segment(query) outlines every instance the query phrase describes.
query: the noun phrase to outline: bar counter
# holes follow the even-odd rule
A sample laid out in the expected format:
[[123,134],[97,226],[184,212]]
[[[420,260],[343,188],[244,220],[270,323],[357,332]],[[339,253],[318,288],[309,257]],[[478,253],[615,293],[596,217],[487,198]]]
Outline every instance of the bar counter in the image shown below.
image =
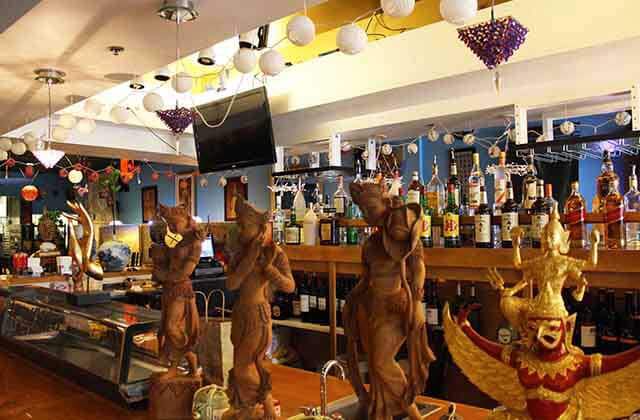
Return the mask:
[[[148,420],[147,412],[143,410],[128,410],[98,395],[81,388],[73,383],[37,366],[18,355],[0,349],[0,419],[57,420]],[[274,365],[270,367],[272,373],[274,397],[282,402],[282,419],[298,414],[301,406],[316,406],[320,404],[320,375],[296,369]],[[329,402],[352,394],[352,389],[348,383],[334,378],[329,378]],[[487,410],[467,406],[459,405],[458,412],[467,420],[475,420],[486,419]],[[427,419],[437,420],[445,413],[445,408]],[[446,406],[446,402],[425,398],[426,401]]]

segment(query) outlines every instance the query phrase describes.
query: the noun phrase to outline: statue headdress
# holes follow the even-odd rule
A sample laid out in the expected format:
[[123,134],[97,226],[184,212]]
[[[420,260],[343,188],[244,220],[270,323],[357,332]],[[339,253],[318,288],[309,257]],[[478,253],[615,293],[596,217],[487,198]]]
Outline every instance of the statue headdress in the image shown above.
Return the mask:
[[270,215],[270,211],[265,211],[263,212],[257,209],[251,204],[246,200],[245,200],[243,196],[238,194],[236,196],[235,211],[238,217],[238,219],[247,222],[252,222],[261,225],[265,225],[269,221]]
[[560,216],[558,211],[558,207],[556,202],[548,223],[544,228],[541,236],[543,249],[558,249],[560,253],[565,254],[569,252],[569,240],[570,232],[565,230],[560,221]]

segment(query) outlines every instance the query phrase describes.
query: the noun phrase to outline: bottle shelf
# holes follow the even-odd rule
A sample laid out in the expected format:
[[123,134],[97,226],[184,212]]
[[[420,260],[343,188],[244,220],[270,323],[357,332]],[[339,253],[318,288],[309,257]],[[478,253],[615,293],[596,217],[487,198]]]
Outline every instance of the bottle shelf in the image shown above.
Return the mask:
[[[310,331],[328,334],[330,331],[330,326],[312,323],[304,322],[297,318],[292,318],[284,320],[272,320],[273,325],[286,327],[303,330]],[[344,330],[340,327],[336,327],[336,333],[339,335],[344,335]]]

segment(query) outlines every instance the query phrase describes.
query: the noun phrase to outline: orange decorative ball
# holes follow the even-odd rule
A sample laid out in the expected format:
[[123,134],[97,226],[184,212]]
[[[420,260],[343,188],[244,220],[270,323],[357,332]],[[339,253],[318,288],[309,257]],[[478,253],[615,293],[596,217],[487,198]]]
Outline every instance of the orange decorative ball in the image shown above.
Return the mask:
[[30,184],[25,186],[21,189],[21,196],[25,201],[30,202],[31,202],[37,199],[39,195],[39,191],[37,187],[34,185]]

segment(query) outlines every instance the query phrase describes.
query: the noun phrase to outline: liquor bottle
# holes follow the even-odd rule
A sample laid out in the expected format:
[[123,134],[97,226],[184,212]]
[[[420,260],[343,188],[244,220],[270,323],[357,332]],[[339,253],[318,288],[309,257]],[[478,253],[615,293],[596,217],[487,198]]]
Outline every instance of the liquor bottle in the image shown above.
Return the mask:
[[[359,241],[358,234],[358,228],[350,225],[347,229],[347,245],[358,245]],[[356,219],[357,205],[351,201],[348,208],[348,214],[347,218],[351,221]]]
[[619,351],[625,351],[636,347],[639,343],[639,337],[636,336],[636,322],[634,304],[634,293],[631,291],[626,291],[624,295],[625,303],[625,310],[621,320],[621,325],[619,337],[620,343],[620,347]]
[[586,240],[587,236],[585,220],[586,206],[585,202],[579,191],[579,181],[574,181],[571,185],[572,192],[565,203],[564,211],[566,228],[570,231],[570,248],[584,248],[586,245]]
[[302,281],[299,286],[300,308],[300,315],[301,321],[306,322],[311,322],[310,301],[310,290],[306,271],[303,275]]
[[493,245],[491,223],[492,222],[491,217],[492,217],[490,208],[487,202],[487,194],[484,186],[480,186],[480,203],[475,213],[474,219],[475,229],[475,246],[478,248],[491,248]]
[[421,204],[422,197],[424,193],[424,187],[420,181],[418,171],[414,171],[412,176],[412,180],[408,187],[407,198],[407,203]]
[[313,246],[317,245],[318,237],[318,217],[313,208],[312,203],[309,203],[309,207],[304,217],[303,221],[302,238],[302,242],[306,245]]
[[470,311],[468,315],[468,319],[471,325],[475,331],[480,331],[480,322],[481,304],[477,296],[477,291],[475,283],[472,283],[470,287],[470,293],[469,297],[467,301],[467,306]]
[[285,229],[285,241],[286,245],[301,245],[301,228],[296,222],[296,211],[291,211],[290,219],[289,223],[286,224]]
[[541,243],[542,231],[549,221],[549,210],[546,205],[544,197],[544,180],[537,180],[537,197],[531,209],[531,230],[532,248],[541,248]]
[[281,297],[282,293],[280,292],[276,292],[272,300],[271,305],[271,312],[272,318],[276,320],[280,320],[285,319],[284,316],[284,309],[281,304]]
[[344,180],[342,174],[338,178],[338,186],[336,191],[333,196],[333,208],[335,208],[335,213],[337,217],[344,217],[345,213],[346,205],[347,205],[348,197],[344,189]]
[[[636,173],[636,165],[631,165],[631,174],[629,178],[629,190],[624,196],[624,207],[626,212],[635,212],[640,211],[640,192],[638,189],[638,181]],[[627,249],[640,250],[640,223],[629,223],[625,223],[626,235],[626,243]]]
[[[594,196],[592,203],[592,211],[595,213],[606,214],[605,204],[606,198],[610,191],[611,181],[613,181],[616,188],[617,189],[619,182],[619,178],[615,172],[609,151],[605,150],[603,153],[603,159],[601,169],[601,174],[596,179],[596,193]],[[600,231],[601,237],[606,238],[606,223],[604,224],[594,224],[594,228]],[[606,247],[606,239],[600,242],[601,247]]]
[[317,323],[324,325],[329,325],[328,295],[328,290],[326,282],[320,281],[318,285],[317,304],[318,302]]
[[309,322],[313,323],[317,323],[319,319],[318,300],[318,286],[316,273],[315,272],[311,274],[309,298]]
[[459,207],[456,202],[455,193],[455,184],[448,184],[448,204],[445,210],[443,221],[444,241],[445,248],[460,248],[460,234],[459,221],[460,217],[459,212]]
[[284,212],[281,207],[281,194],[276,194],[276,206],[275,210],[273,214],[273,241],[277,244],[281,244],[285,243],[285,233],[284,235],[285,227],[285,216]]
[[452,147],[450,150],[450,156],[449,177],[447,181],[447,187],[452,184],[454,187],[454,191],[455,203],[458,207],[461,202],[460,185],[460,181],[458,177],[457,164],[455,156],[455,152]]
[[551,213],[558,203],[553,197],[553,185],[551,184],[545,184],[545,192],[544,196],[545,204],[546,207],[549,211]]
[[579,336],[579,345],[587,355],[597,351],[597,329],[591,303],[591,293],[586,293],[581,310],[578,315],[579,325],[580,323]]
[[458,282],[456,288],[456,294],[452,307],[453,314],[458,315],[460,311],[464,308],[465,308],[466,302],[463,292],[463,290],[462,286],[460,282]]
[[301,318],[301,308],[300,289],[298,285],[297,285],[292,295],[291,300],[291,315],[295,318]]
[[[460,230],[461,247],[474,247],[475,227],[473,224],[460,224],[459,230]],[[460,204],[459,213],[461,217],[465,216],[469,217],[474,215],[468,204],[468,196],[464,193]]]
[[501,230],[502,248],[512,248],[513,246],[511,234],[512,229],[519,225],[518,205],[514,199],[513,187],[511,181],[507,181],[506,186],[506,200],[502,206],[500,218],[501,218]]
[[617,185],[612,179],[609,186],[609,193],[605,199],[605,224],[606,222],[605,239],[606,245],[608,249],[623,249],[625,245],[624,210],[624,201],[622,195],[618,192]]
[[438,330],[442,329],[442,321],[440,316],[441,312],[441,306],[440,301],[438,296],[437,285],[438,284],[434,281],[431,282],[430,295],[427,300],[426,313],[427,324],[433,329]]
[[616,300],[614,290],[610,289],[606,291],[606,304],[601,315],[601,327],[600,346],[599,350],[601,353],[609,355],[617,353],[619,348],[618,317],[615,306]]
[[537,172],[533,158],[530,154],[527,159],[527,167],[525,176],[523,177],[522,190],[522,201],[520,206],[523,211],[528,212],[532,208],[533,204],[538,196],[537,193]]
[[420,237],[423,247],[428,248],[433,248],[432,229],[432,212],[429,206],[428,201],[428,197],[423,194],[421,198],[422,216],[422,228]]
[[331,208],[327,210],[324,218],[320,220],[319,226],[320,232],[320,245],[339,245],[338,228],[338,221],[335,215],[335,209]]
[[475,212],[480,205],[481,193],[480,188],[485,185],[483,173],[480,166],[479,155],[478,153],[473,153],[472,157],[473,163],[468,181],[468,191],[469,207]]
[[292,213],[295,213],[296,220],[303,220],[307,208],[305,199],[304,194],[304,190],[302,181],[299,177],[298,182],[298,188],[294,197],[293,205],[293,209]]
[[506,154],[504,151],[500,151],[499,160],[498,165],[494,169],[494,210],[501,208],[507,199],[506,192],[506,185],[508,180],[508,176],[506,170]]
[[443,215],[446,204],[446,190],[444,185],[438,175],[438,168],[436,156],[434,155],[432,166],[432,176],[426,187],[426,191],[427,201],[432,211],[432,215],[435,216]]

